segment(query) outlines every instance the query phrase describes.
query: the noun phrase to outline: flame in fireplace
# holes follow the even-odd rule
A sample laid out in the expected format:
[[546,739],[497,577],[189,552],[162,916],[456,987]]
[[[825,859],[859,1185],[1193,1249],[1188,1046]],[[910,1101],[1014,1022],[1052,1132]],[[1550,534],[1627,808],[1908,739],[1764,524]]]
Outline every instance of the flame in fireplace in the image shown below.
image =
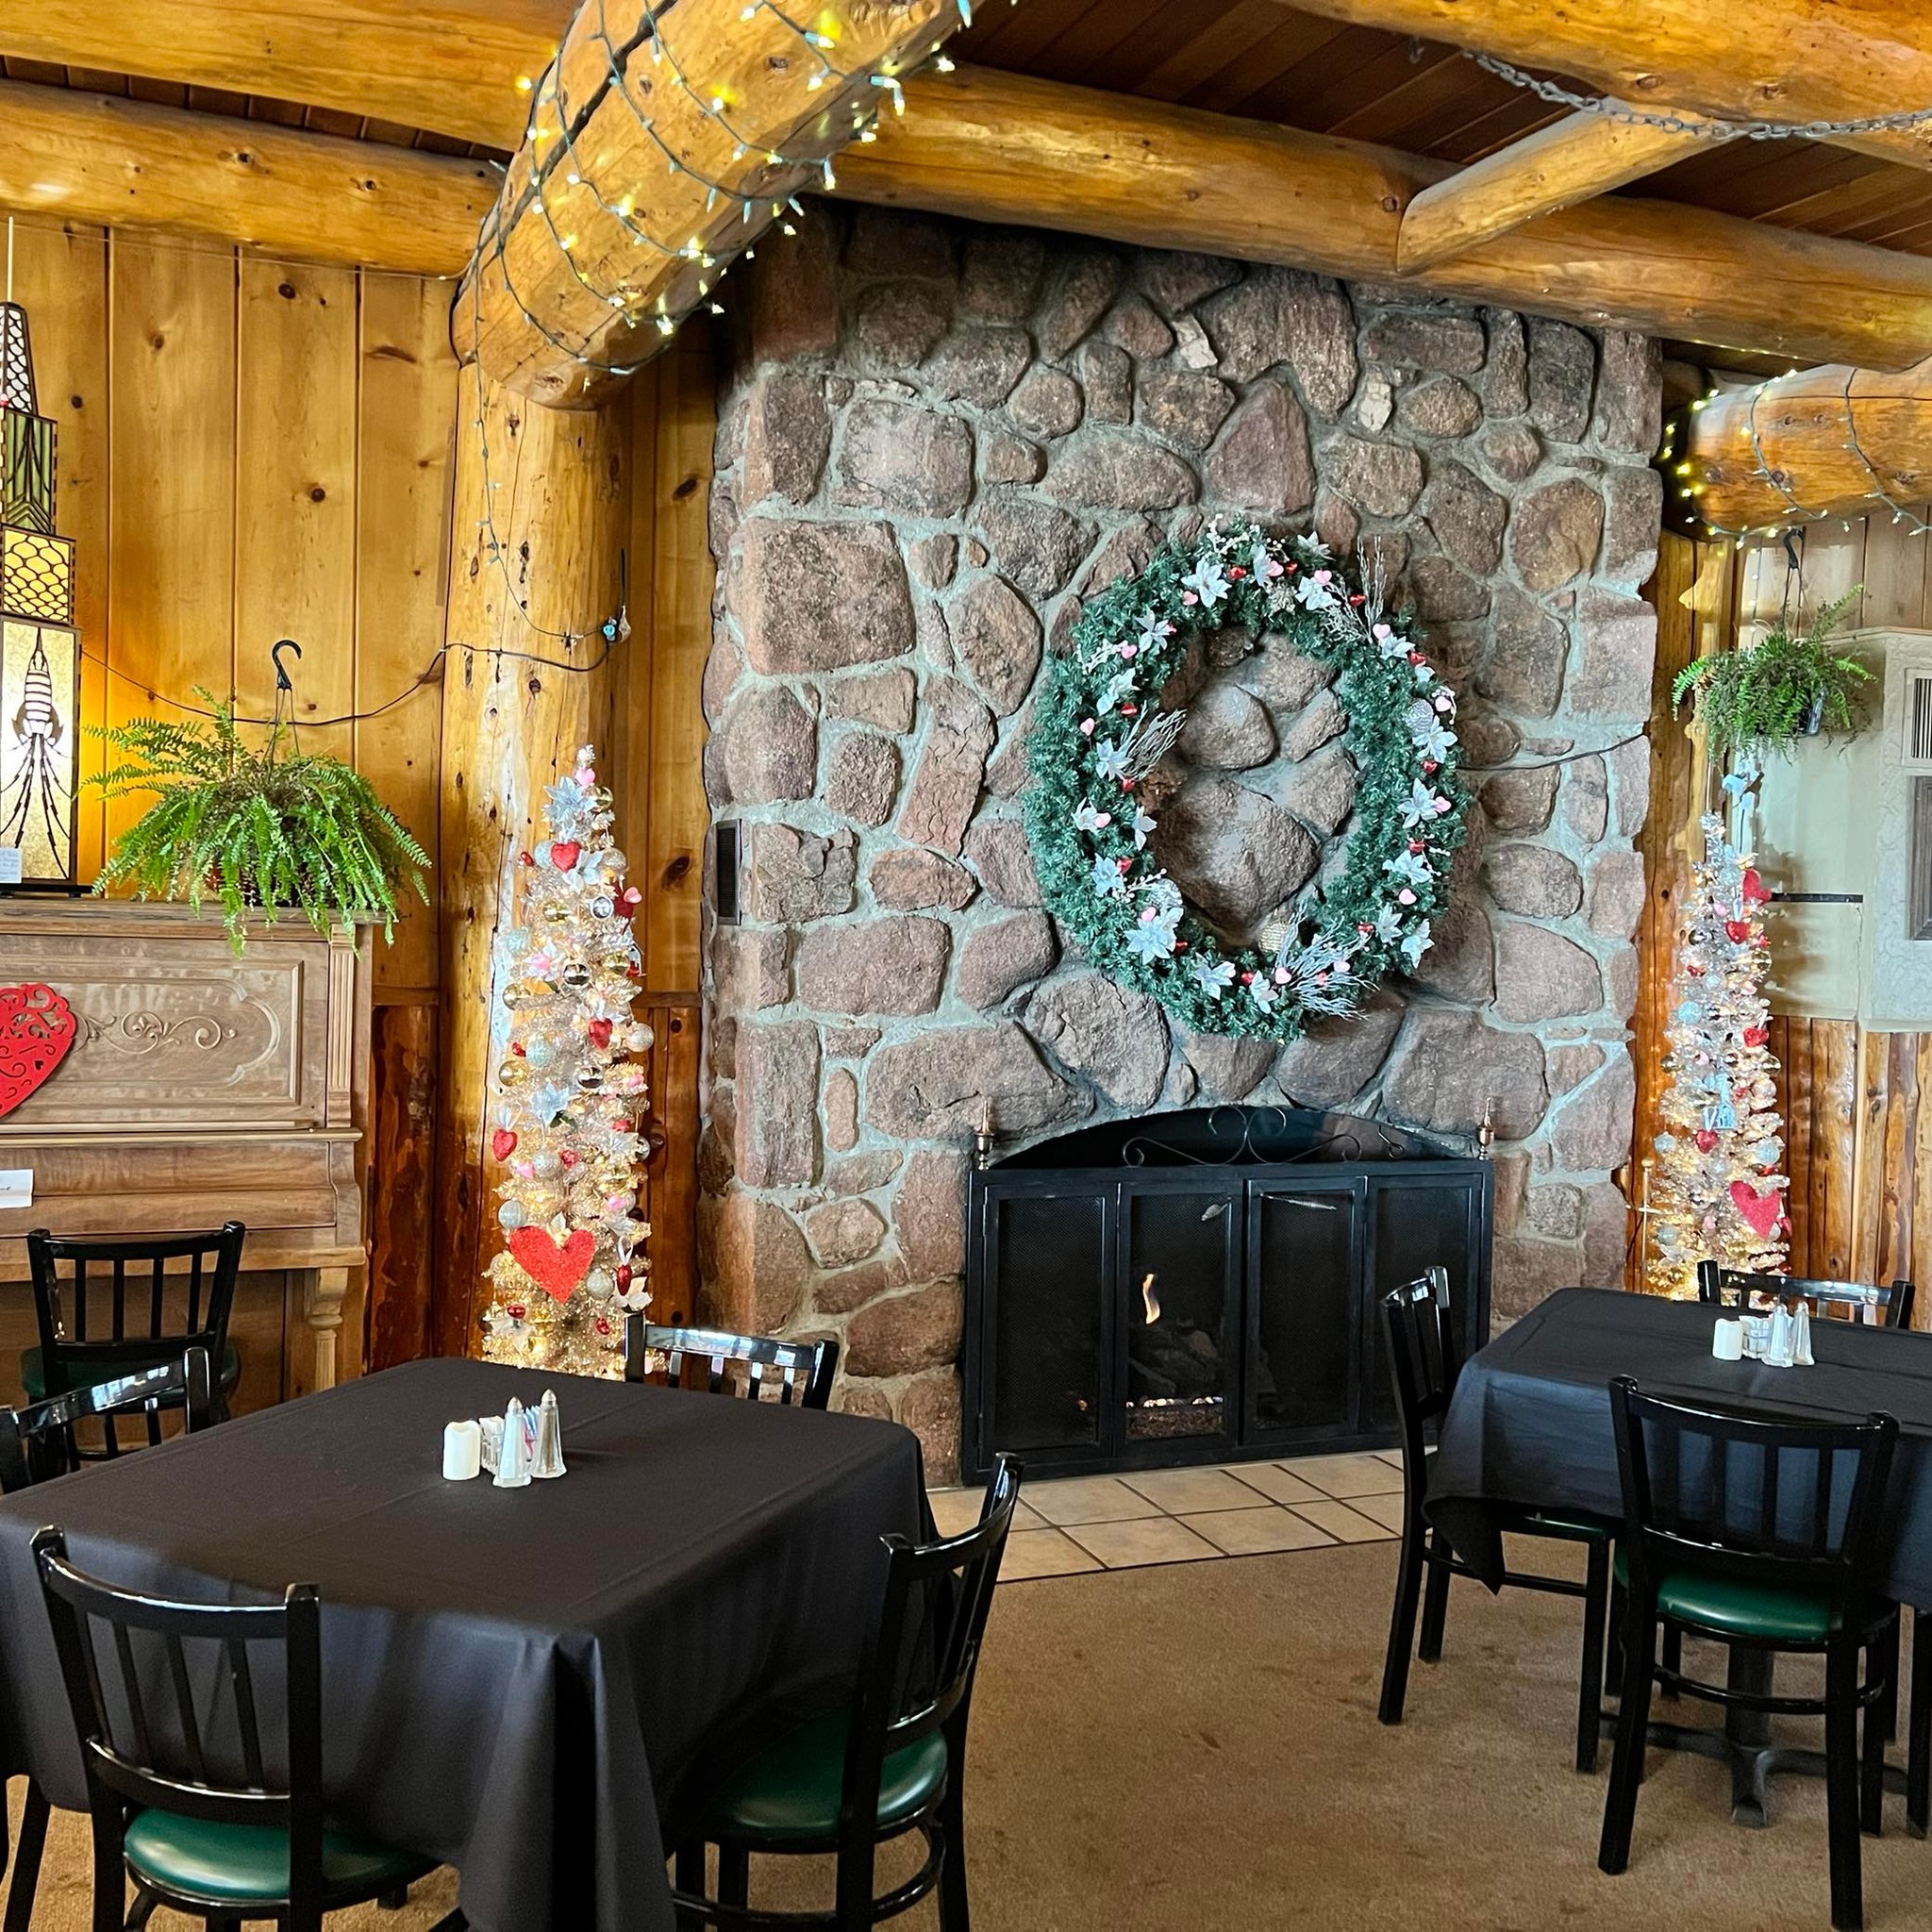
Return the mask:
[[1141,1287],[1146,1324],[1152,1325],[1159,1321],[1161,1313],[1160,1303],[1155,1291],[1156,1274],[1150,1272],[1143,1279]]

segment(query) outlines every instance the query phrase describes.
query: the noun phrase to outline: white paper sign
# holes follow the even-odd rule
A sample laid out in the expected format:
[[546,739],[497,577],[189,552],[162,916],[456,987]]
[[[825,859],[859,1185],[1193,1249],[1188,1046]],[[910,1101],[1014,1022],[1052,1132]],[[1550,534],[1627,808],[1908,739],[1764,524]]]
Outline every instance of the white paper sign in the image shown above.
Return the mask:
[[23,881],[23,854],[21,848],[0,844],[0,886],[18,885]]
[[33,1171],[29,1169],[0,1170],[0,1209],[24,1208],[32,1206]]

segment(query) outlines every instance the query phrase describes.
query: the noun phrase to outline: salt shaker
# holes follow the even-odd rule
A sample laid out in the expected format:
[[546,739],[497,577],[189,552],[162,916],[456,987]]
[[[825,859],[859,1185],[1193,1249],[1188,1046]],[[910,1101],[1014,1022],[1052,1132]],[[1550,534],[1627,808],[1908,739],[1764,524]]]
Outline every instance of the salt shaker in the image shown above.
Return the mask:
[[503,1488],[519,1488],[527,1486],[531,1479],[529,1443],[525,1428],[523,1404],[512,1397],[504,1417],[502,1444],[493,1486]]
[[1793,1363],[1799,1366],[1815,1366],[1811,1343],[1811,1323],[1808,1303],[1802,1298],[1798,1301],[1794,1324],[1793,1345]]

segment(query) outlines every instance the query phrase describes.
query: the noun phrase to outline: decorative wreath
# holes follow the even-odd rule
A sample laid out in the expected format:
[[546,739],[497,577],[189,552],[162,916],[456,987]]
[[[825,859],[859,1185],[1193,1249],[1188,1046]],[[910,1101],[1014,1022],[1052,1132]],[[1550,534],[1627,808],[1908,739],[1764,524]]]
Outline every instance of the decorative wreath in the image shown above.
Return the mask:
[[[1028,747],[1035,777],[1025,804],[1029,839],[1046,902],[1100,971],[1149,992],[1194,1031],[1294,1040],[1313,1018],[1348,1014],[1390,970],[1413,971],[1431,943],[1431,915],[1441,904],[1469,799],[1457,778],[1456,698],[1424,659],[1407,618],[1387,610],[1380,571],[1351,571],[1311,538],[1273,538],[1243,521],[1211,524],[1192,544],[1163,543],[1141,574],[1117,580],[1087,603],[1067,655],[1054,658]],[[1229,630],[1279,641],[1335,669],[1335,690],[1348,720],[1342,741],[1358,769],[1351,828],[1338,871],[1309,882],[1293,903],[1277,944],[1232,949],[1193,911],[1147,847],[1157,823],[1139,789],[1179,737],[1188,713],[1162,701],[1193,633]]]

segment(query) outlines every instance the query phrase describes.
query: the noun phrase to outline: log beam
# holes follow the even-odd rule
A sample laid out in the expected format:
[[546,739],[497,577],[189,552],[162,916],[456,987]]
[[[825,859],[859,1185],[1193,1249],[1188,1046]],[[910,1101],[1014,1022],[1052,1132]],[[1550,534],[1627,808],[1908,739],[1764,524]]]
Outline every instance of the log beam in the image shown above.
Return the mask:
[[443,956],[437,1167],[439,1273],[431,1319],[438,1354],[468,1354],[475,1343],[478,1282],[498,1240],[492,1187],[501,1174],[487,1144],[493,1125],[491,1074],[503,1041],[496,937],[513,919],[519,857],[540,833],[545,786],[572,768],[579,745],[609,741],[611,679],[601,625],[619,610],[627,514],[624,423],[611,412],[549,410],[486,385],[468,368],[462,377],[443,690],[440,887]]
[[1727,534],[1774,528],[1824,515],[1886,515],[1888,496],[1894,505],[1923,503],[1932,492],[1932,361],[1889,376],[1842,366],[1817,367],[1701,401],[1688,411],[1671,448],[1669,489],[1691,492],[1674,501],[1699,524]]
[[956,0],[837,0],[814,14],[809,34],[777,8],[746,8],[741,0],[681,0],[647,33],[635,0],[581,11],[537,92],[529,134],[512,160],[455,307],[454,341],[493,379],[552,407],[591,406],[653,353],[677,320],[706,301],[731,257],[759,235],[795,192],[833,179],[829,162],[886,99],[874,75],[890,78],[923,60],[960,22]]
[[[1394,275],[1403,209],[1448,169],[1387,148],[998,73],[965,68],[908,82],[907,116],[881,125],[875,144],[851,149],[840,165],[839,193],[857,200],[1097,235],[1132,244],[1198,250],[1366,279]],[[1417,285],[1473,301],[1497,303],[1583,324],[1882,369],[1901,367],[1932,354],[1932,261],[1890,251],[1784,230],[1678,205],[1608,196],[1536,221],[1421,273]]]
[[110,5],[51,6],[44,0],[0,0],[0,55],[330,108],[508,150],[521,141],[528,102],[515,81],[542,73],[575,8],[573,0],[116,0]]
[[1659,129],[1580,111],[1492,154],[1418,193],[1405,210],[1398,241],[1398,268],[1405,275],[1417,273],[1542,216],[1561,210],[1642,177],[1712,143],[1711,136]]
[[440,276],[459,272],[494,194],[495,174],[484,163],[79,92],[0,80],[0,209],[82,223],[209,235],[280,257]]
[[[1918,0],[1861,0],[1855,6],[1820,4],[1820,0],[1717,0],[1701,5],[1676,0],[1278,0],[1294,10],[1484,52],[1520,66],[1578,76],[1630,103],[1731,119],[1773,119],[1788,123],[1870,118],[1932,104],[1932,13]],[[1932,123],[1906,132],[1873,134],[1842,144],[1923,167],[1932,165]]]

